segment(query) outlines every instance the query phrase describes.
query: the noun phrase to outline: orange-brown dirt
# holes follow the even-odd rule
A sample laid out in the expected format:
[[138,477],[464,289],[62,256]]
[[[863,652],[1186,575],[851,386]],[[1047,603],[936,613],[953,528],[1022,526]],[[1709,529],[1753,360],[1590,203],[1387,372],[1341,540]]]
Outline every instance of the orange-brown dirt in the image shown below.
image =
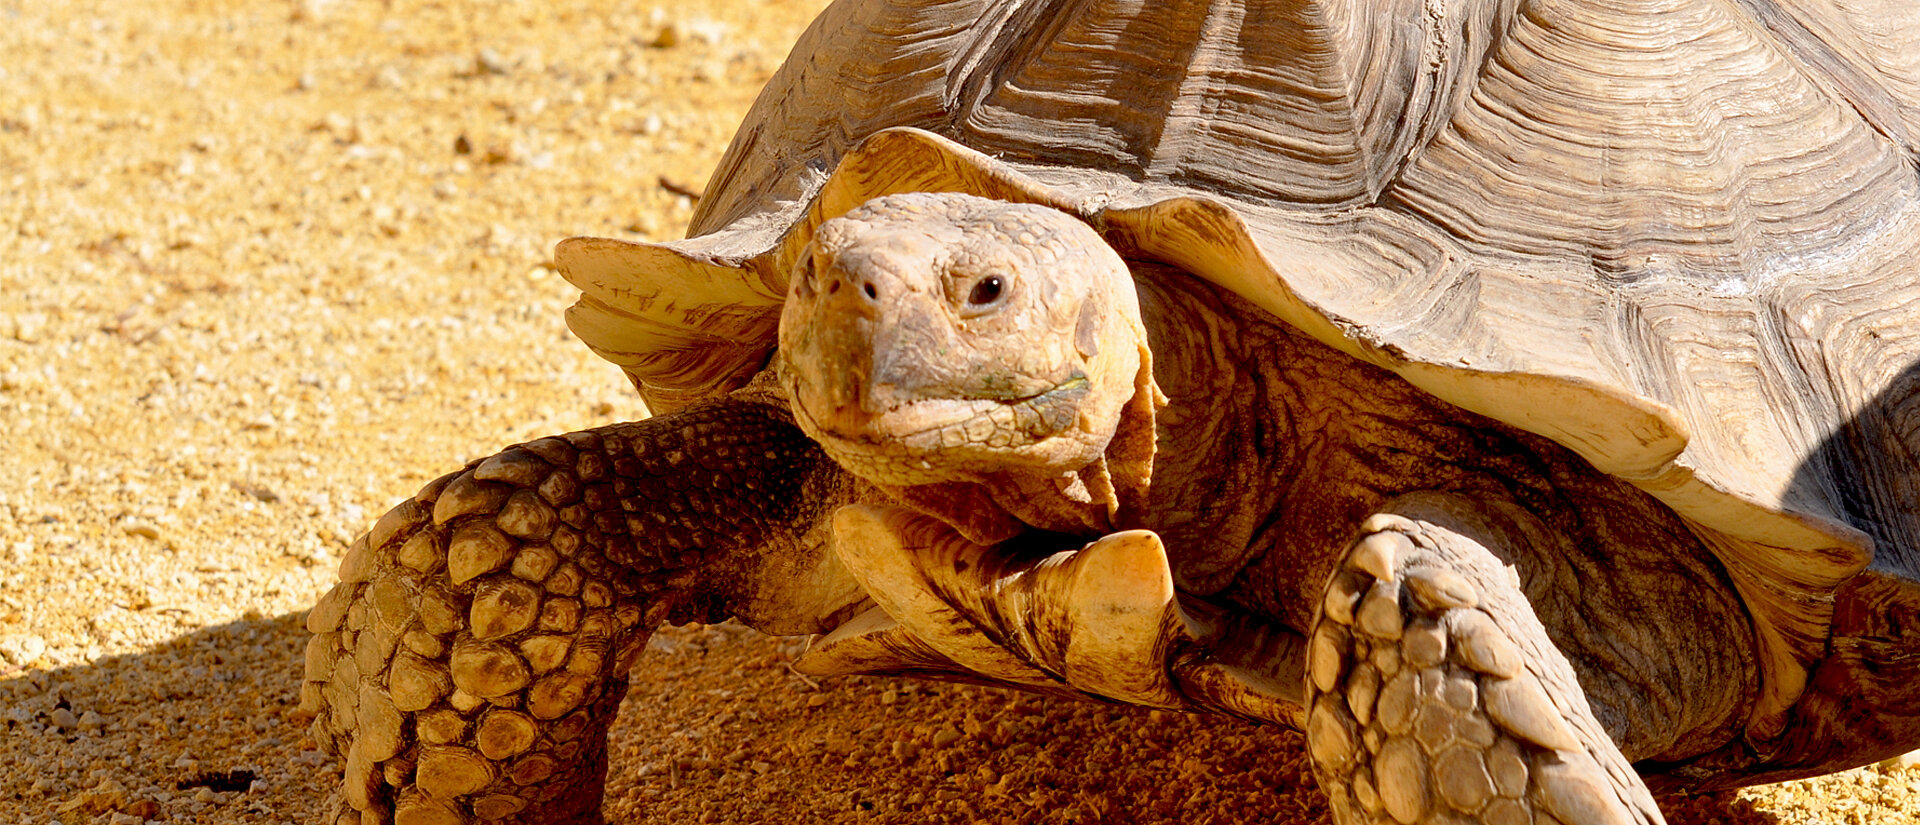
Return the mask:
[[[294,721],[304,611],[329,584],[345,544],[392,503],[438,474],[514,441],[644,413],[617,373],[570,338],[560,317],[573,292],[546,267],[553,241],[575,233],[664,240],[681,232],[697,191],[746,107],[819,1],[666,3],[387,0],[0,0],[0,588],[0,823],[285,823],[313,821],[334,770]],[[1326,822],[1296,735],[1283,730],[962,687],[870,679],[805,680],[784,667],[800,644],[721,626],[664,631],[637,671],[615,739],[608,811],[620,822]],[[1707,798],[1665,800],[1673,823],[1914,823],[1920,772],[1889,766]]]

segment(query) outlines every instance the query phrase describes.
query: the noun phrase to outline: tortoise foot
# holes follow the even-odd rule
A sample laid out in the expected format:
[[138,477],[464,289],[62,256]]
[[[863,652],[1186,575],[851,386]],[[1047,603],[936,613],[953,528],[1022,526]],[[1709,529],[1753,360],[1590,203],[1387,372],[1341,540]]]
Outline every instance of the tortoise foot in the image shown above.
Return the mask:
[[1646,788],[1593,715],[1567,660],[1551,643],[1508,568],[1476,538],[1418,518],[1384,514],[1369,519],[1329,584],[1308,648],[1308,745],[1318,778],[1341,825],[1476,822],[1492,825],[1650,825],[1664,821]]
[[482,823],[599,823],[606,762],[605,734],[624,694],[625,674],[652,627],[637,586],[641,578],[610,562],[592,541],[582,492],[607,458],[597,439],[550,439],[503,453],[434,483],[391,511],[347,553],[338,585],[309,612],[303,706],[315,714],[311,735],[345,764],[329,825],[478,825]]
[[314,714],[312,737],[344,763],[335,825],[598,824],[607,766],[606,735],[625,693],[626,674],[654,628],[664,622],[716,621],[730,613],[785,633],[811,632],[846,609],[859,590],[821,562],[825,543],[802,538],[849,495],[838,474],[780,411],[727,399],[656,418],[542,439],[512,448],[434,482],[387,514],[345,555],[337,585],[311,610],[302,706]]

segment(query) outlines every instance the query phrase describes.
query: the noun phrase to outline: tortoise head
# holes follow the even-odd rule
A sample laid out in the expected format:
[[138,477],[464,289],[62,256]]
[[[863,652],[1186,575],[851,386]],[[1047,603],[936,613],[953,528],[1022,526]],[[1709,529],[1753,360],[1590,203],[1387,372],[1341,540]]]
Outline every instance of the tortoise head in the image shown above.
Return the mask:
[[892,486],[981,481],[1001,473],[1063,476],[1101,460],[1137,394],[1152,393],[1145,337],[1129,270],[1117,253],[1087,224],[1059,210],[956,194],[915,193],[878,198],[821,225],[794,270],[779,327],[783,380],[800,426],[845,467],[872,482]]

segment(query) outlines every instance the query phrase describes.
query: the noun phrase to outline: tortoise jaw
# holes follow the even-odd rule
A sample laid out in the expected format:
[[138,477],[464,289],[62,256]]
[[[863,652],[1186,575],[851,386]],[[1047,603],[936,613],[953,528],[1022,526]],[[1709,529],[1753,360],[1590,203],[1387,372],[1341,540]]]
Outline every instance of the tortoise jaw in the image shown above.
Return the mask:
[[[1037,391],[997,393],[989,389],[954,396],[934,395],[898,401],[875,414],[856,404],[812,404],[796,402],[823,435],[843,440],[868,443],[896,440],[910,443],[923,441],[931,434],[951,443],[957,431],[967,444],[1002,440],[989,433],[988,428],[1008,431],[1001,446],[1010,446],[1019,436],[1031,441],[1053,435],[1072,425],[1074,408],[1091,390],[1086,374],[1075,369],[1067,379],[1046,385]],[[862,393],[870,399],[878,393]]]
[[898,403],[878,413],[870,413],[853,404],[841,405],[807,403],[820,396],[791,387],[796,421],[844,467],[881,484],[917,484],[973,480],[981,472],[1032,464],[1022,450],[1080,429],[1080,408],[1092,388],[1085,375],[1076,370],[1070,377],[1039,392],[1013,397],[926,398]]

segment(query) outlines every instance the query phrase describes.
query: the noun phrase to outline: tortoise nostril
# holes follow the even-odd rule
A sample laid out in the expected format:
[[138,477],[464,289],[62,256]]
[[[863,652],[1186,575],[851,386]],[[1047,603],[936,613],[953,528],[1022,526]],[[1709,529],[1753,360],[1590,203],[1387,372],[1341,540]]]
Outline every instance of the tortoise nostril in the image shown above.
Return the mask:
[[878,296],[876,287],[873,282],[868,281],[863,284],[863,290],[866,296],[870,300],[877,300]]
[[841,286],[841,282],[837,279],[830,282],[827,289],[828,295],[837,294]]

